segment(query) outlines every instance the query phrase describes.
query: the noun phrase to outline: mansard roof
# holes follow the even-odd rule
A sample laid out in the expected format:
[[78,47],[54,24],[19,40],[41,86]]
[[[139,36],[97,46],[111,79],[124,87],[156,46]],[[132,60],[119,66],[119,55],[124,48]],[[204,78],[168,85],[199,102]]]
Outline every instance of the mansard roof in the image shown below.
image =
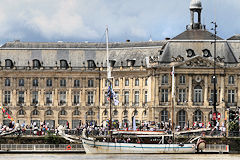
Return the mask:
[[[204,41],[198,40],[173,40],[168,42],[162,53],[159,58],[160,62],[165,63],[170,63],[175,60],[179,57],[182,59],[179,59],[185,61],[195,56],[203,56],[203,51],[206,50],[210,51],[210,52],[212,56],[208,57],[209,59],[213,59],[214,51],[214,47],[213,40]],[[227,63],[237,63],[238,61],[235,55],[234,56],[233,47],[226,41],[219,40],[221,41],[217,41],[216,48],[216,58],[217,56],[220,61]],[[195,55],[190,57],[186,54],[189,49],[194,51]],[[240,46],[240,42],[239,44],[235,44],[238,46],[234,47]]]
[[[65,48],[82,49],[97,49],[106,48],[106,43],[102,43],[86,42],[61,42],[63,41],[57,42],[25,42],[16,41],[12,42],[8,42],[4,44],[1,48],[20,48],[25,49],[23,48],[30,49],[46,49],[50,48],[59,49]],[[138,47],[146,47],[161,46],[165,44],[167,42],[165,41],[149,41],[147,42],[115,42],[109,43],[109,48],[119,48]]]
[[[196,29],[192,29],[194,30],[187,30],[176,36],[177,37],[172,38],[172,40],[214,40],[214,34],[213,34],[210,32],[206,30]],[[223,39],[217,36],[217,40],[221,40]]]
[[227,39],[228,40],[240,40],[240,34],[237,34]]

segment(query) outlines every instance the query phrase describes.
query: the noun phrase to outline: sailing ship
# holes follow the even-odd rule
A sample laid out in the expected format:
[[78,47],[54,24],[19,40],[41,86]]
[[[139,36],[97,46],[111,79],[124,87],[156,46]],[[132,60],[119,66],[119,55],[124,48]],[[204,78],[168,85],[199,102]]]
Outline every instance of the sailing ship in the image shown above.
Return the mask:
[[[86,137],[86,129],[83,130],[82,137],[82,143],[86,153],[118,153],[118,154],[123,153],[164,153],[194,153],[205,148],[205,142],[198,137],[191,140],[186,143],[175,143],[174,135],[174,126],[172,123],[172,131],[173,134],[167,134],[160,132],[159,133],[152,131],[148,132],[136,131],[129,131],[125,132],[119,131],[112,132],[112,127],[111,104],[112,95],[111,78],[112,80],[111,74],[111,70],[109,62],[108,47],[108,27],[106,30],[106,41],[107,63],[107,78],[110,85],[110,93],[109,97],[110,101],[110,121],[109,119],[110,127],[110,135],[104,136]],[[172,111],[174,114],[174,87],[175,83],[174,78],[174,67],[173,65],[172,72]],[[199,141],[196,143],[192,143],[196,140]],[[172,118],[172,122],[174,121]]]

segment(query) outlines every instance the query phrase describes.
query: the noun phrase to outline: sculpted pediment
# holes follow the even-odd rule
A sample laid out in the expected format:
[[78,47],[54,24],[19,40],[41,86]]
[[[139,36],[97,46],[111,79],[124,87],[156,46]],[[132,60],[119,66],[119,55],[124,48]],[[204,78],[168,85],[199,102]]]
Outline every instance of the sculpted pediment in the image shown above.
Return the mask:
[[[179,63],[176,64],[175,67],[180,68],[213,68],[214,66],[214,61],[207,58],[201,57],[202,56],[197,56],[183,62]],[[217,61],[216,62],[216,67],[218,68],[222,68],[225,66],[221,64]]]

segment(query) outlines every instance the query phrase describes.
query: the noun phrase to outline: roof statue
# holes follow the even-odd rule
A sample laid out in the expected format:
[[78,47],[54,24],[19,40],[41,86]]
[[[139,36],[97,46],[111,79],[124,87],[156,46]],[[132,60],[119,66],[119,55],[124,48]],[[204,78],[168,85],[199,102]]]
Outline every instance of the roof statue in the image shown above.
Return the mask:
[[191,0],[190,5],[190,9],[202,9],[202,5],[201,0]]

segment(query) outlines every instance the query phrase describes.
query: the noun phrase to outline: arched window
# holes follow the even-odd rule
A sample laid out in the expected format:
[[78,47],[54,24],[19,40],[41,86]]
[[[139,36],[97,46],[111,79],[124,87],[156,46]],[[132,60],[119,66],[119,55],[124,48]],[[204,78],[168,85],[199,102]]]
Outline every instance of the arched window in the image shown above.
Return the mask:
[[162,110],[161,113],[161,121],[164,122],[168,122],[168,111],[166,110]]
[[182,128],[184,128],[186,121],[186,112],[184,110],[180,110],[178,113],[178,125]]
[[128,116],[128,111],[126,110],[124,110],[123,114],[124,116]]
[[53,111],[49,109],[46,111],[46,115],[53,115]]
[[63,69],[67,69],[68,68],[68,64],[66,60],[60,60],[60,68]]
[[113,111],[113,115],[116,116],[118,115],[118,111],[116,109]]
[[36,109],[35,109],[32,111],[32,115],[39,115],[39,111]]
[[41,64],[39,60],[35,59],[33,61],[33,68],[35,69],[39,69],[41,66]]
[[25,113],[23,109],[21,109],[18,111],[18,115],[24,115]]
[[196,86],[194,89],[194,102],[199,103],[203,102],[202,101],[202,87],[200,86]]
[[201,110],[196,110],[194,113],[194,122],[202,122],[202,114]]
[[94,111],[93,113],[92,109],[89,109],[87,113],[87,115],[94,115]]
[[6,78],[5,81],[5,86],[10,86],[11,84],[11,82],[9,78]]
[[73,115],[80,115],[80,113],[78,109],[75,109],[73,113]]
[[13,68],[14,65],[13,64],[12,60],[8,59],[6,59],[5,62],[5,67],[8,68]]
[[138,114],[138,112],[136,108],[133,113],[134,116],[137,116]]
[[60,115],[66,115],[67,113],[63,108],[60,112]]
[[106,109],[103,111],[103,115],[106,116],[107,116],[108,112]]

